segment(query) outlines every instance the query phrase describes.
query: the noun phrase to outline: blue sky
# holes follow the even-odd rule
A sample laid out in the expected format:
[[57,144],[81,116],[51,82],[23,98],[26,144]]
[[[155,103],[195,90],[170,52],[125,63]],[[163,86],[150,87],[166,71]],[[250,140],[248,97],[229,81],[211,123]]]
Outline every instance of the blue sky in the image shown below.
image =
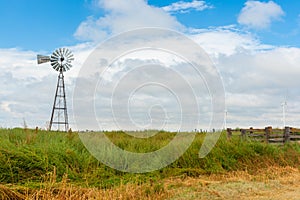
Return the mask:
[[[300,127],[300,78],[300,1],[272,0],[174,0],[161,1],[157,0],[96,0],[68,1],[54,0],[48,1],[28,0],[24,1],[16,0],[0,0],[0,127],[13,127],[22,125],[24,118],[30,127],[44,127],[50,116],[57,77],[57,73],[46,64],[36,65],[36,54],[43,54],[50,55],[56,48],[66,47],[74,51],[75,59],[73,67],[66,76],[70,121],[71,127],[74,126],[72,100],[76,78],[88,56],[98,44],[122,32],[145,27],[156,27],[170,29],[183,33],[203,48],[214,63],[223,81],[226,97],[226,107],[228,114],[228,126],[234,127],[265,126],[271,125],[277,127],[283,126],[281,102],[287,101],[286,114],[287,125]],[[145,58],[136,56],[134,62],[130,59],[121,61],[125,67],[128,63],[134,64],[145,62]],[[105,116],[98,116],[107,123],[110,119]],[[156,96],[164,95],[158,89]]]
[[79,23],[85,19],[89,15],[93,14],[91,9],[89,9],[88,3],[81,1],[60,1],[56,0],[52,1],[43,1],[43,2],[36,0],[22,1],[14,0],[0,1],[0,23],[2,28],[1,30],[0,37],[2,38],[1,45],[2,48],[9,48],[18,47],[30,50],[43,50],[52,49],[62,45],[74,44],[74,40],[73,35]]
[[[74,45],[79,41],[73,36],[79,24],[89,16],[99,17],[104,15],[106,11],[103,8],[95,6],[95,1],[61,1],[57,0],[41,2],[37,0],[20,1],[18,0],[2,0],[0,3],[0,23],[1,27],[0,35],[2,48],[12,48],[17,47],[29,50],[44,50],[48,51],[63,45]],[[186,13],[175,12],[171,14],[181,23],[188,27],[199,28],[205,28],[231,25],[236,24],[241,30],[248,31],[254,34],[262,41],[267,44],[289,46],[300,46],[300,19],[299,15],[300,1],[293,1],[277,0],[274,2],[281,6],[285,14],[277,21],[272,22],[272,25],[266,29],[260,30],[251,29],[238,25],[237,18],[246,0],[230,0],[226,1],[216,0],[209,0],[205,2],[214,8],[201,11],[191,10]],[[157,7],[161,7],[169,5],[175,2],[174,0],[170,1],[149,0],[147,4]]]

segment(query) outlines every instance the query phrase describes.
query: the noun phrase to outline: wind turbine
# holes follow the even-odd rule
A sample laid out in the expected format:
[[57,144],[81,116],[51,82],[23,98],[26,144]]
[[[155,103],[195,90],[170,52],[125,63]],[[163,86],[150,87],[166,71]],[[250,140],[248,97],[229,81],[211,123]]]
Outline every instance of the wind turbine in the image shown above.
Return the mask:
[[281,103],[282,108],[282,112],[283,118],[282,117],[283,123],[283,128],[287,127],[286,126],[286,112],[287,102],[285,101]]
[[228,111],[229,110],[225,109],[224,123],[224,129],[227,130],[227,121]]

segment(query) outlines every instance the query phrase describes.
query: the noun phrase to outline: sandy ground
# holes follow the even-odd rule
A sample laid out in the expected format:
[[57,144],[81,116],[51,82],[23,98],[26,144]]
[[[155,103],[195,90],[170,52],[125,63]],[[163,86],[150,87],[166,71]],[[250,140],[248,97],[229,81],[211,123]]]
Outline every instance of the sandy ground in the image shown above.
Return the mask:
[[169,189],[173,191],[174,196],[169,199],[188,199],[192,200],[197,199],[237,199],[244,200],[248,199],[259,200],[300,200],[300,172],[298,169],[288,168],[271,168],[265,172],[258,172],[257,175],[251,175],[246,172],[237,172],[223,175],[194,178],[186,178],[182,180],[170,180],[166,184]]

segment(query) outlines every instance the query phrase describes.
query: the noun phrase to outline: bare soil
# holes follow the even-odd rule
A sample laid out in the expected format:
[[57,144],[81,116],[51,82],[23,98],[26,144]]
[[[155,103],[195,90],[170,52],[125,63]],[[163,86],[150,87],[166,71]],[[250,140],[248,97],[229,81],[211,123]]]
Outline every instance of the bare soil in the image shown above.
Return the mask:
[[286,167],[288,168],[279,168],[273,167],[266,170],[257,172],[254,176],[246,172],[235,172],[222,175],[214,175],[205,177],[193,178],[187,178],[181,182],[178,180],[171,180],[168,184],[174,191],[174,196],[168,199],[192,199],[222,199],[259,200],[300,200],[300,171],[297,169]]

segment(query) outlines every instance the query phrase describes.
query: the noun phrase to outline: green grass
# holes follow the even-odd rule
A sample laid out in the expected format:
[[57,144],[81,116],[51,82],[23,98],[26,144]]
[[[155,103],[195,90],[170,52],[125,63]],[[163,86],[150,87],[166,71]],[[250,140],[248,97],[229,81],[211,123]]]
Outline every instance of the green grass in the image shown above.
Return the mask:
[[[215,147],[205,158],[201,159],[197,156],[204,138],[204,134],[197,134],[193,143],[183,156],[166,168],[154,172],[143,174],[132,174],[117,171],[106,166],[98,161],[89,153],[81,142],[77,133],[70,133],[39,131],[37,133],[33,130],[16,128],[17,129],[0,129],[0,183],[19,185],[33,188],[40,187],[40,183],[55,179],[56,182],[66,179],[73,184],[84,187],[95,187],[108,188],[130,182],[141,183],[158,180],[169,177],[183,175],[196,177],[202,174],[221,173],[238,170],[246,170],[252,173],[256,173],[257,169],[266,168],[270,166],[288,166],[300,168],[300,148],[299,144],[290,144],[282,146],[269,145],[263,143],[241,140],[237,137],[233,137],[229,142],[223,133]],[[106,135],[118,146],[129,151],[138,152],[148,152],[156,150],[166,145],[171,141],[175,134],[161,131],[156,135],[147,139],[135,138],[127,135],[123,132],[107,132]],[[147,132],[143,132],[140,134],[147,134]]]

